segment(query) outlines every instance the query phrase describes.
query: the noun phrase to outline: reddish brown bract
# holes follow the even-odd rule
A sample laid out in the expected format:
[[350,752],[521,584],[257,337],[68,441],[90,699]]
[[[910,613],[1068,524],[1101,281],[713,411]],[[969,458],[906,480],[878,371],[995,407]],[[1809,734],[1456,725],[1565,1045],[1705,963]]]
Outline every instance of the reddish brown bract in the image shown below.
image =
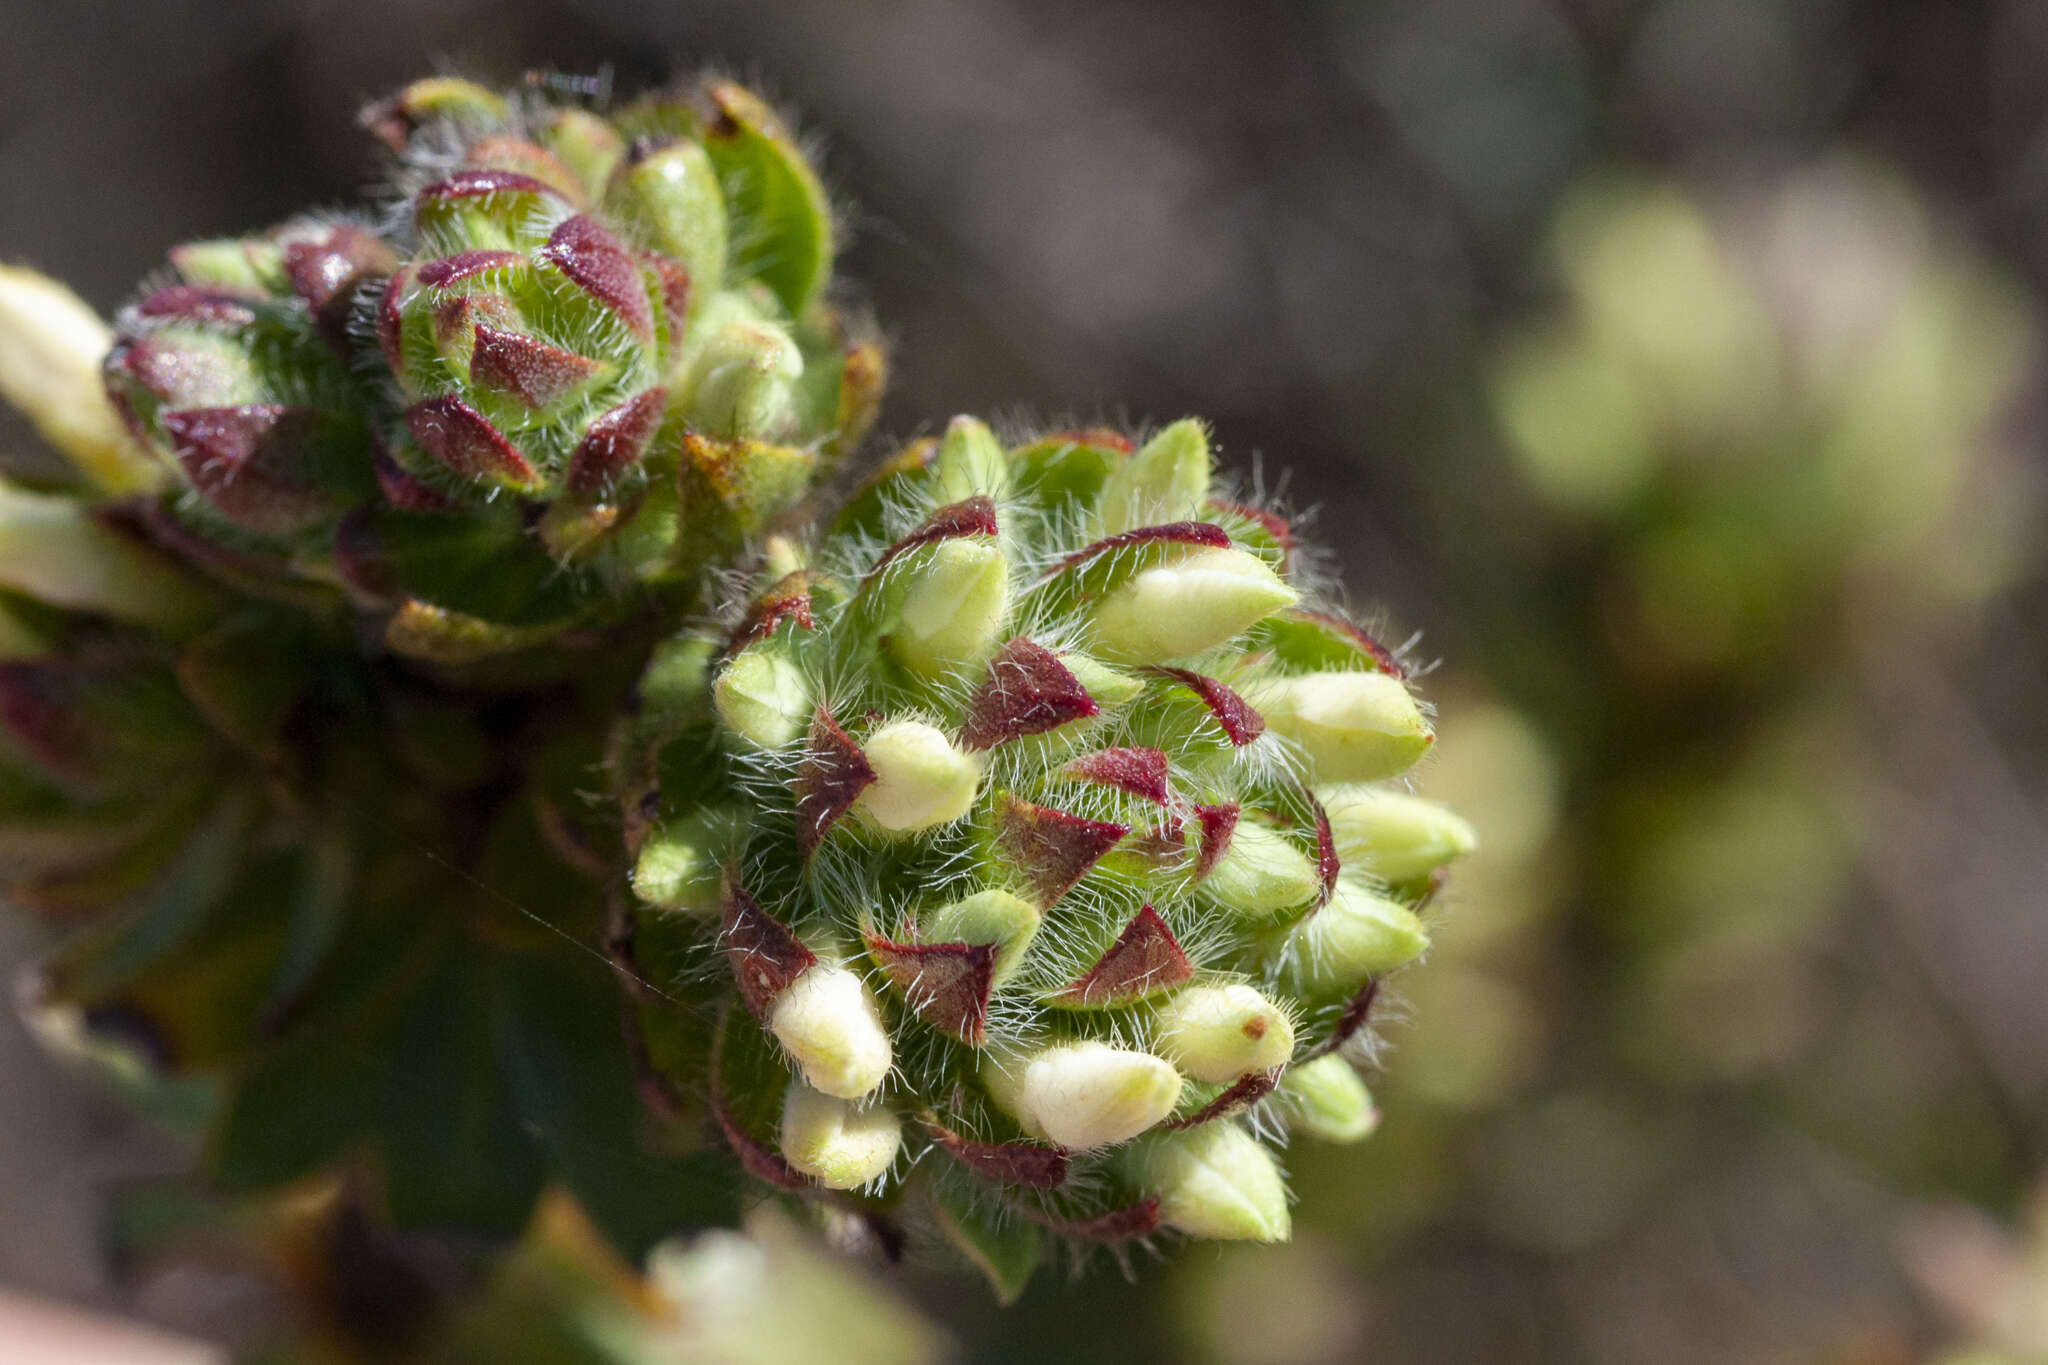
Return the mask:
[[900,554],[922,545],[968,535],[997,535],[999,529],[993,500],[986,496],[976,496],[963,501],[938,508],[920,525],[885,551],[876,562],[873,572],[878,572]]
[[1043,908],[1058,902],[1129,830],[1125,825],[1092,820],[1024,801],[1005,791],[998,800],[994,824],[996,844],[1024,877],[1027,887]]
[[757,1018],[765,1020],[777,996],[817,961],[815,957],[785,925],[768,914],[731,876],[726,878],[722,890],[721,915],[723,944],[741,999]]
[[957,1161],[982,1178],[998,1183],[1019,1185],[1043,1189],[1057,1188],[1065,1182],[1069,1159],[1061,1149],[1030,1143],[992,1143],[966,1139],[927,1116],[924,1125],[935,1142]]
[[653,315],[645,281],[635,260],[613,236],[591,218],[579,214],[560,223],[537,258],[551,264],[594,299],[608,307],[637,336],[644,340],[653,338]]
[[539,479],[532,465],[484,417],[457,397],[445,396],[412,405],[404,414],[406,426],[420,446],[454,473],[466,478],[493,478],[521,488],[537,488]]
[[1188,670],[1158,666],[1149,670],[1155,674],[1171,678],[1188,688],[1208,708],[1224,735],[1234,747],[1245,747],[1263,735],[1265,721],[1262,716],[1232,689],[1218,680]]
[[808,859],[829,831],[877,777],[857,744],[821,706],[815,711],[804,756],[793,782],[796,798],[797,840],[801,853]]
[[1271,1070],[1248,1073],[1233,1083],[1208,1104],[1192,1114],[1171,1121],[1163,1126],[1171,1130],[1185,1129],[1222,1118],[1251,1106],[1274,1091],[1285,1068],[1276,1068]]
[[580,495],[597,494],[639,462],[660,426],[667,401],[667,389],[656,386],[620,404],[592,421],[570,459],[565,480],[568,491]]
[[1063,774],[1084,781],[1109,786],[1164,806],[1170,797],[1168,756],[1158,748],[1137,746],[1105,748],[1075,759],[1062,769]]
[[808,570],[796,570],[778,580],[751,602],[746,614],[733,630],[725,648],[729,654],[749,644],[770,637],[784,620],[794,620],[804,630],[815,630],[810,591],[812,573]]
[[1229,548],[1231,541],[1223,529],[1211,523],[1192,521],[1184,521],[1137,528],[1101,539],[1063,558],[1047,573],[1048,577],[1068,570],[1101,554],[1148,544],[1174,543],[1213,548]]
[[1198,882],[1207,877],[1230,846],[1240,815],[1240,808],[1235,802],[1218,805],[1200,805],[1194,809],[1201,828],[1194,879]]
[[990,662],[987,673],[969,702],[961,742],[968,751],[989,750],[1010,740],[1050,730],[1068,722],[1096,715],[1100,708],[1053,652],[1020,635],[1006,643]]
[[865,934],[867,948],[893,986],[902,993],[908,1006],[930,1025],[974,1047],[982,1045],[988,1002],[993,983],[995,945],[986,943],[901,944],[873,934]]
[[1192,978],[1193,969],[1174,936],[1149,903],[1138,912],[1095,966],[1057,993],[1055,998],[1064,1003],[1091,1006],[1122,1005],[1176,986]]

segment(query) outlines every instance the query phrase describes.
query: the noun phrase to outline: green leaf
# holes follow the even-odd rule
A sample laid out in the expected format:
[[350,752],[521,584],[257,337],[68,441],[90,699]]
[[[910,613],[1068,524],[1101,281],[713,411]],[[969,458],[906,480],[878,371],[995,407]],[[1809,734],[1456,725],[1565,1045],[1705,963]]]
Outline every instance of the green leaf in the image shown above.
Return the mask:
[[663,1237],[709,1225],[732,1225],[738,1218],[742,1182],[731,1158],[721,1149],[704,1145],[677,1155],[659,1152],[647,1141],[654,1126],[641,1101],[623,1039],[619,987],[602,961],[571,958],[566,944],[560,954],[523,956],[509,963],[500,1024],[501,1063],[536,1134],[558,1173],[595,1223],[634,1264]]
[[764,102],[737,84],[715,81],[707,92],[716,112],[704,130],[704,145],[717,172],[727,209],[730,232],[728,275],[738,279],[759,279],[773,291],[792,318],[801,318],[830,275],[833,251],[830,207],[822,186],[786,129]]
[[1000,1304],[1008,1307],[1021,1295],[1044,1257],[1044,1231],[1036,1224],[1014,1214],[1006,1215],[953,1182],[936,1182],[932,1200],[939,1227],[950,1243],[986,1277]]
[[383,1070],[377,1137],[383,1160],[386,1200],[391,1217],[399,1227],[453,1227],[511,1236],[525,1224],[545,1178],[542,1159],[514,1104],[514,1094],[497,1062],[495,1026],[503,984],[501,959],[467,940],[455,940],[405,1004],[395,1024],[392,1051]]

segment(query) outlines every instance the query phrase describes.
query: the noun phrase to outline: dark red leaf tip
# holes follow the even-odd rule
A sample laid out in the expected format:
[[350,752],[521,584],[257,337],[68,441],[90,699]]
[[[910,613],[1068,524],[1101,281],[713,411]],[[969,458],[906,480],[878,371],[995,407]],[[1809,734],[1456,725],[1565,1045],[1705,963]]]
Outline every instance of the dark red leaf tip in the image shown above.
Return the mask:
[[1210,504],[1224,513],[1251,521],[1261,526],[1277,545],[1284,561],[1293,553],[1294,541],[1291,525],[1287,519],[1270,510],[1236,502],[1221,501]]
[[536,178],[508,170],[489,168],[470,168],[456,171],[451,175],[420,190],[415,202],[422,207],[449,201],[486,198],[499,195],[533,195],[564,202],[556,190]]
[[600,369],[600,363],[525,334],[479,322],[475,325],[469,377],[477,384],[515,397],[530,407],[543,408],[553,404],[589,380]]
[[927,1115],[923,1124],[935,1143],[974,1174],[992,1182],[1052,1190],[1065,1183],[1068,1170],[1068,1156],[1058,1148],[1029,1143],[991,1143],[965,1138]]
[[1058,1233],[1075,1239],[1105,1243],[1120,1243],[1148,1236],[1160,1226],[1159,1200],[1155,1195],[1135,1204],[1086,1219],[1068,1219],[1036,1211],[1025,1205],[1019,1209],[1025,1216]]
[[378,449],[373,458],[373,472],[379,489],[385,501],[395,508],[411,512],[436,512],[446,510],[447,500],[441,493],[427,485],[397,463],[386,450]]
[[1083,781],[1112,787],[1161,805],[1166,804],[1170,797],[1169,760],[1165,752],[1152,746],[1107,747],[1074,759],[1061,770],[1064,775]]
[[1228,548],[1231,543],[1226,531],[1211,523],[1190,520],[1132,529],[1101,539],[1063,558],[1047,572],[1047,578],[1064,572],[1106,553],[1152,544],[1184,544],[1214,548]]
[[1130,1003],[1183,983],[1193,977],[1193,969],[1177,940],[1149,903],[1136,914],[1111,947],[1089,971],[1054,994],[1056,1001],[1098,1007]]
[[764,910],[730,874],[722,886],[721,917],[723,946],[741,998],[751,1013],[765,1022],[776,998],[817,960],[789,929]]
[[965,500],[936,509],[915,529],[887,549],[876,561],[873,572],[878,572],[898,556],[916,547],[962,536],[977,535],[995,536],[999,530],[994,501],[986,495],[978,495]]
[[538,257],[552,264],[581,289],[616,314],[635,335],[643,339],[652,339],[654,320],[646,283],[637,262],[609,232],[588,216],[576,215],[559,224]]
[[449,395],[416,403],[404,412],[405,424],[419,446],[459,476],[472,479],[489,478],[526,490],[538,487],[540,480],[533,466],[486,418],[456,396]]
[[802,630],[816,629],[812,611],[811,585],[813,576],[810,570],[796,570],[773,583],[750,603],[745,615],[731,633],[726,646],[728,654],[750,643],[767,638],[786,620],[794,620]]
[[1162,1125],[1169,1130],[1186,1129],[1237,1113],[1257,1103],[1275,1089],[1282,1075],[1283,1067],[1249,1073],[1239,1078],[1209,1103],[1193,1113]]
[[1193,878],[1198,882],[1207,877],[1228,850],[1240,817],[1240,808],[1235,802],[1211,805],[1198,805],[1194,810],[1200,825],[1200,838]]
[[1319,909],[1328,902],[1334,891],[1341,865],[1334,840],[1332,828],[1324,806],[1312,792],[1303,787],[1302,792],[1311,809],[1316,839],[1317,863],[1320,891],[1314,908]]
[[987,673],[969,701],[961,742],[968,751],[989,750],[1013,739],[1050,730],[1068,722],[1096,715],[1100,708],[1052,651],[1020,635],[1006,643],[990,661]]
[[1376,668],[1399,679],[1407,678],[1407,670],[1389,649],[1361,628],[1337,615],[1298,607],[1292,614],[1314,622],[1344,635],[1363,653],[1372,660]]
[[583,496],[602,492],[641,460],[661,426],[669,396],[665,387],[654,386],[616,406],[590,422],[569,461],[565,482],[569,492]]
[[927,944],[900,944],[874,934],[864,935],[868,951],[912,1010],[928,1024],[976,1048],[983,1043],[987,1009],[992,989],[996,944],[955,942]]
[[420,287],[439,289],[479,275],[498,270],[522,267],[529,263],[526,256],[515,251],[478,249],[426,261],[414,268],[413,277]]
[[152,292],[135,306],[135,313],[140,317],[170,321],[185,321],[225,327],[246,327],[254,324],[256,316],[249,296],[219,287],[190,285],[173,285]]
[[1263,717],[1232,689],[1216,679],[1187,670],[1157,666],[1148,670],[1156,675],[1170,678],[1193,692],[1209,711],[1228,741],[1235,747],[1243,747],[1257,740],[1264,733],[1265,723]]
[[1336,1051],[1369,1024],[1380,986],[1379,980],[1375,978],[1367,981],[1346,1005],[1327,1038],[1307,1055],[1311,1058]]
[[1057,809],[1036,805],[1005,791],[998,800],[994,821],[995,843],[1023,877],[1026,887],[1042,907],[1051,907],[1130,831],[1126,825],[1083,818]]
[[171,410],[159,416],[181,469],[192,486],[231,522],[262,533],[281,533],[300,527],[324,510],[326,499],[284,473],[297,447],[309,437],[319,420],[310,409],[274,404],[252,404],[233,407]]
[[1128,437],[1113,429],[1102,427],[1066,429],[1049,433],[1041,439],[1043,443],[1058,445],[1080,445],[1114,450],[1127,455],[1134,452],[1135,446]]
[[822,706],[815,710],[806,749],[793,782],[796,798],[797,840],[801,852],[807,859],[816,849],[834,824],[845,814],[877,776],[858,745]]

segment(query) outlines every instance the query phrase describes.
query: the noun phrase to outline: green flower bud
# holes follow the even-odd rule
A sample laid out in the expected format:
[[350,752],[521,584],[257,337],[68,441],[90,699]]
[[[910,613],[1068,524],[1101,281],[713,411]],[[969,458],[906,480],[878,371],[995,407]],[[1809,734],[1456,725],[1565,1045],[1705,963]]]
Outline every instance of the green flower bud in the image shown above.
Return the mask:
[[1328,1053],[1293,1067],[1285,1074],[1277,1091],[1278,1105],[1292,1129],[1330,1143],[1354,1143],[1371,1135],[1378,1127],[1380,1116],[1364,1080],[1347,1060],[1335,1053]]
[[686,270],[691,290],[690,313],[700,312],[713,284],[724,276],[727,251],[726,207],[717,176],[702,145],[677,140],[645,151],[638,150],[614,172],[605,192],[603,206],[635,243],[674,259]]
[[1330,901],[1274,942],[1269,955],[1284,962],[1288,978],[1303,995],[1319,998],[1348,995],[1367,981],[1414,960],[1428,947],[1429,937],[1414,910],[1341,879]]
[[988,943],[998,945],[993,966],[992,985],[1001,985],[1015,974],[1043,919],[1037,907],[1007,891],[991,888],[918,915],[917,930],[920,940],[927,943],[962,942],[973,944]]
[[1110,661],[1131,664],[1156,664],[1187,657],[1222,644],[1265,617],[1298,601],[1298,596],[1261,558],[1234,547],[1201,546],[1178,549],[1160,564],[1143,569],[1111,591],[1094,612],[1094,637],[1097,650]]
[[1226,908],[1249,918],[1264,918],[1304,905],[1319,893],[1321,883],[1315,864],[1285,835],[1252,819],[1240,819],[1231,833],[1227,849],[1201,884],[1205,893]]
[[1185,1075],[1204,1082],[1228,1083],[1250,1072],[1268,1070],[1285,1065],[1293,1053],[1294,1025],[1281,1008],[1248,984],[1186,986],[1157,1008],[1155,1044],[1160,1052]]
[[960,502],[977,495],[1000,496],[1007,487],[1009,476],[1008,466],[1002,448],[987,425],[972,417],[956,416],[950,423],[934,458],[942,499],[947,502]]
[[780,1152],[793,1167],[829,1189],[855,1189],[883,1176],[893,1163],[901,1144],[901,1123],[894,1114],[878,1105],[859,1110],[843,1099],[824,1094],[799,1081],[792,1081],[785,1096],[779,1135]]
[[1200,422],[1187,418],[1164,429],[1130,458],[1112,470],[1098,502],[1098,536],[1108,536],[1140,527],[1176,522],[1194,517],[1202,509],[1210,483],[1211,453],[1206,430]]
[[27,416],[43,437],[103,490],[114,494],[149,491],[160,482],[160,468],[132,445],[103,387],[101,365],[114,339],[110,330],[84,302],[62,285],[27,269],[0,266],[0,396]]
[[725,860],[744,842],[743,817],[730,809],[705,809],[690,813],[671,825],[654,831],[641,847],[632,874],[633,891],[644,902],[664,909],[707,915],[718,913],[720,897],[720,873]]
[[857,1100],[873,1091],[888,1074],[894,1056],[876,1002],[859,977],[846,968],[819,962],[809,967],[776,997],[769,1011],[768,1026],[812,1087],[838,1099]]
[[1134,1183],[1158,1197],[1161,1223],[1194,1236],[1221,1240],[1286,1241],[1291,1234],[1291,1219],[1282,1174],[1269,1151],[1236,1123],[1217,1121],[1179,1131],[1156,1134],[1133,1146],[1128,1168]]
[[893,833],[907,833],[946,824],[961,818],[972,806],[981,777],[975,760],[954,746],[941,730],[921,721],[897,721],[883,726],[865,739],[861,751],[876,778],[860,795],[857,807],[873,824]]
[[899,628],[890,638],[897,656],[918,673],[932,675],[947,669],[985,662],[998,643],[997,635],[1009,603],[1008,564],[999,548],[984,537],[955,537],[930,546],[916,564],[907,567],[900,582]]
[[1353,671],[1312,673],[1265,681],[1247,689],[1247,697],[1263,716],[1270,730],[1298,743],[1307,758],[1314,781],[1369,782],[1396,776],[1413,766],[1431,745],[1435,736],[1403,681],[1386,673]]
[[784,329],[764,321],[734,321],[715,332],[694,356],[683,379],[678,404],[695,432],[727,439],[773,439],[791,428],[795,420],[796,392],[804,372],[804,355]]
[[1420,878],[1456,858],[1474,850],[1477,835],[1470,824],[1441,804],[1401,792],[1368,787],[1346,787],[1319,792],[1340,857],[1345,865],[1392,885]]
[[813,704],[809,686],[795,662],[779,649],[758,645],[741,651],[719,674],[713,685],[713,705],[726,727],[758,749],[773,749],[790,743],[806,732]]
[[1155,1126],[1173,1112],[1183,1085],[1178,1071],[1159,1057],[1090,1040],[1050,1046],[1031,1054],[989,1054],[980,1074],[992,1097],[1018,1120],[1026,1131],[1068,1150],[1086,1150],[1120,1143]]

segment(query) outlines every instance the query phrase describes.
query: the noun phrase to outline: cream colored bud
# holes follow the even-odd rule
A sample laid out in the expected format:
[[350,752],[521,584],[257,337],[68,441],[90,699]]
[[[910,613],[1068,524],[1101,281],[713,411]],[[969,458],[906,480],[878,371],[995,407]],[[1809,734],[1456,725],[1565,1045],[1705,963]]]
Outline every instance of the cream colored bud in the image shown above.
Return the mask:
[[958,537],[938,542],[904,575],[898,629],[890,639],[897,656],[914,671],[929,675],[948,668],[983,663],[994,650],[1009,604],[1009,567],[999,547],[984,537]]
[[1286,1191],[1279,1167],[1268,1150],[1243,1128],[1233,1122],[1214,1121],[1183,1130],[1152,1135],[1133,1147],[1129,1167],[1134,1183],[1158,1197],[1161,1222],[1193,1236],[1210,1239],[1280,1242],[1291,1236],[1291,1220]]
[[755,747],[765,749],[786,745],[807,732],[813,705],[810,689],[799,667],[780,650],[762,645],[742,650],[718,676],[712,687],[715,710],[728,728]]
[[1322,997],[1350,994],[1368,980],[1410,962],[1428,948],[1429,936],[1412,909],[1347,881],[1341,881],[1329,902],[1289,931],[1276,950],[1284,954],[1292,978],[1303,995]]
[[1278,1089],[1277,1098],[1291,1129],[1330,1143],[1354,1143],[1371,1135],[1378,1127],[1380,1116],[1364,1080],[1347,1060],[1333,1052],[1289,1068]]
[[872,823],[889,832],[912,832],[955,821],[969,812],[977,792],[980,774],[974,758],[958,749],[939,729],[921,721],[899,721],[882,726],[862,742],[862,752],[875,775],[875,781],[862,791],[856,806]]
[[1135,528],[1192,519],[1200,512],[1208,491],[1211,471],[1211,453],[1207,433],[1200,422],[1186,418],[1162,430],[1108,476],[1098,500],[1098,535],[1112,535]]
[[1094,620],[1096,649],[1108,660],[1130,664],[1156,664],[1186,657],[1220,645],[1269,615],[1298,601],[1298,595],[1258,556],[1234,547],[1201,546],[1182,549],[1160,564],[1142,570],[1110,592],[1097,608]]
[[878,1105],[858,1110],[844,1099],[829,1096],[796,1079],[786,1093],[778,1139],[782,1155],[795,1168],[827,1188],[842,1190],[864,1186],[887,1173],[901,1145],[901,1124],[895,1114]]
[[820,962],[804,971],[774,999],[767,1024],[811,1086],[828,1095],[847,1100],[862,1098],[880,1085],[893,1063],[892,1048],[876,1002],[858,975],[845,968]]
[[1183,1080],[1171,1065],[1159,1057],[1090,1040],[1051,1046],[1031,1054],[987,1055],[982,1066],[982,1079],[997,1103],[1011,1113],[1029,1133],[1070,1150],[1085,1150],[1120,1143],[1156,1125],[1171,1113],[1180,1096]]
[[1476,847],[1477,837],[1472,825],[1442,804],[1401,792],[1367,787],[1343,787],[1318,793],[1329,819],[1337,850],[1344,865],[1394,885],[1420,878]]
[[1286,1064],[1293,1052],[1294,1028],[1286,1013],[1255,988],[1242,984],[1185,986],[1157,1009],[1156,1048],[1185,1075],[1209,1083],[1231,1083],[1249,1072],[1264,1071]]
[[947,502],[959,502],[975,496],[1000,497],[1008,486],[1008,464],[1002,447],[990,429],[979,420],[968,416],[956,416],[949,424],[935,458],[941,497]]
[[1320,878],[1314,863],[1283,833],[1250,819],[1240,819],[1231,834],[1229,846],[1201,884],[1202,890],[1226,908],[1248,918],[1263,918],[1306,904],[1320,890]]
[[999,985],[1013,977],[1041,923],[1042,915],[1037,907],[1010,892],[991,888],[919,915],[916,932],[922,943],[960,942],[996,944],[992,984]]
[[143,492],[155,487],[162,477],[158,466],[132,444],[105,390],[100,369],[114,339],[108,327],[91,308],[63,285],[27,268],[0,266],[0,396],[30,419],[42,436],[99,486],[109,493]]
[[1247,698],[1265,718],[1268,729],[1297,742],[1308,759],[1312,779],[1325,782],[1367,782],[1396,776],[1414,765],[1433,743],[1434,735],[1414,699],[1400,679],[1384,673],[1354,671],[1313,673],[1271,680],[1247,689]]

